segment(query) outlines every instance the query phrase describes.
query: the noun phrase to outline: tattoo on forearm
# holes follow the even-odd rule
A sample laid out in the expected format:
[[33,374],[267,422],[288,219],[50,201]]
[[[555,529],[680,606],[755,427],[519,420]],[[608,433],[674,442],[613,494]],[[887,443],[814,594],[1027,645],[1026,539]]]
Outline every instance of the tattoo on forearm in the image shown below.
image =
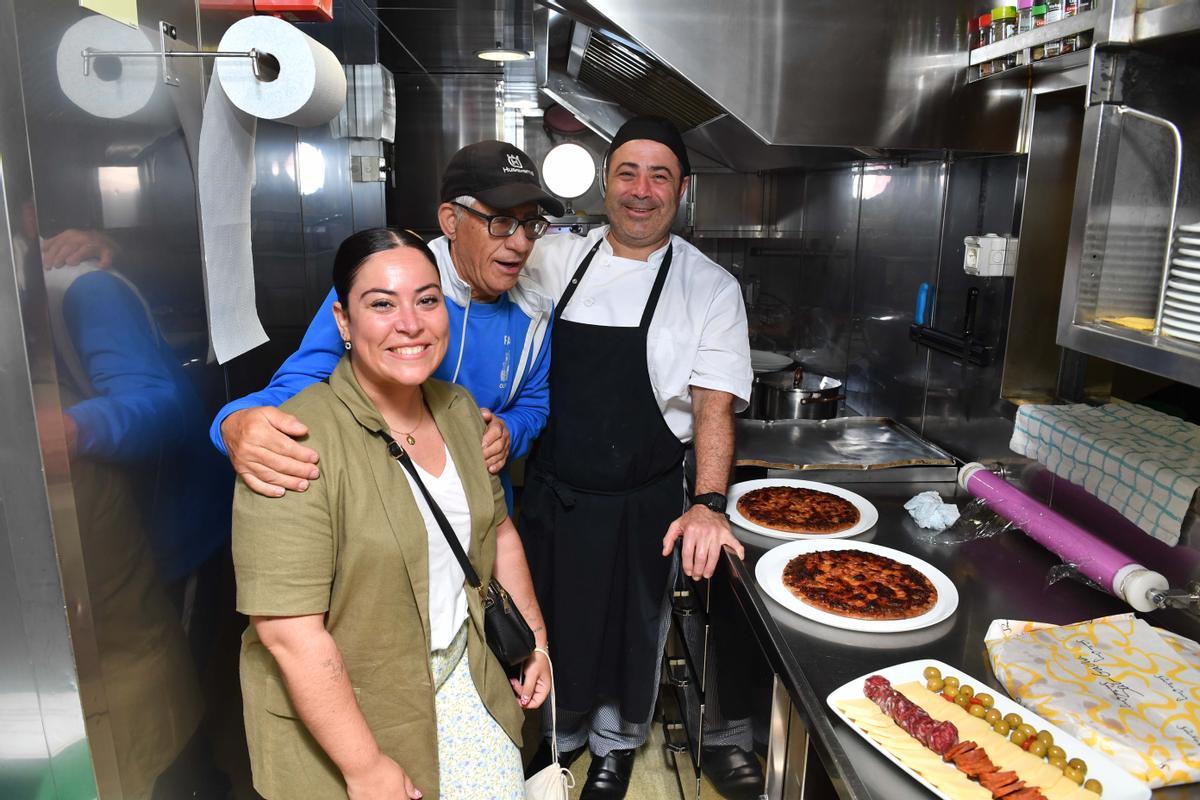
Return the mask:
[[345,668],[344,663],[340,657],[330,657],[323,662],[322,666],[328,673],[331,680],[340,680],[345,672]]

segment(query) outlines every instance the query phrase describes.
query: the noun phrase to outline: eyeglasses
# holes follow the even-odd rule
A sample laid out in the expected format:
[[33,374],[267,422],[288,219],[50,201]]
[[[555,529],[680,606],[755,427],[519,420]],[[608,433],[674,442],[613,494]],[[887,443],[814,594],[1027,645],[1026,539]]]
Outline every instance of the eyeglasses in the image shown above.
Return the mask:
[[518,219],[510,215],[489,215],[452,200],[451,204],[460,208],[477,217],[486,221],[488,231],[491,236],[502,238],[509,237],[516,233],[518,227],[523,227],[527,239],[534,240],[541,238],[548,230],[550,223],[545,219],[539,216],[530,217],[525,219]]

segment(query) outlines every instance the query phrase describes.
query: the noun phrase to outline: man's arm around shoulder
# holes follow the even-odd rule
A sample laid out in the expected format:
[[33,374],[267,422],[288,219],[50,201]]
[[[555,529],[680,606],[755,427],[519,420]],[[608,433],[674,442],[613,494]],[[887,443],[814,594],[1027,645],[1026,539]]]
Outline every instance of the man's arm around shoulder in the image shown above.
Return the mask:
[[295,441],[308,431],[298,418],[276,408],[310,385],[326,378],[333,370],[342,354],[341,342],[331,310],[335,297],[331,291],[309,326],[298,350],[285,361],[266,388],[229,403],[219,412],[210,429],[210,437],[216,447],[229,456],[235,471],[252,491],[271,497],[282,496],[286,490],[303,491],[318,474],[318,452]]

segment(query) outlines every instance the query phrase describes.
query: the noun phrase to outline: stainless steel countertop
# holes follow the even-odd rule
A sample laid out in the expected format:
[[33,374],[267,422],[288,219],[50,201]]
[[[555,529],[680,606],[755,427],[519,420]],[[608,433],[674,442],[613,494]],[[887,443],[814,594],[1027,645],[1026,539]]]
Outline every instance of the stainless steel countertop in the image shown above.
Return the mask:
[[[856,538],[915,554],[944,571],[958,587],[961,602],[952,617],[928,629],[898,634],[874,634],[843,631],[805,620],[766,597],[754,580],[754,567],[761,554],[781,542],[738,528],[735,535],[747,546],[745,563],[726,554],[735,599],[741,606],[773,670],[784,683],[840,796],[846,800],[875,797],[881,800],[916,800],[930,796],[925,789],[888,761],[832,713],[825,702],[826,695],[847,681],[888,666],[921,658],[939,659],[1003,693],[988,664],[982,637],[991,621],[998,618],[1033,620],[1063,624],[1131,610],[1117,599],[1070,580],[1045,587],[1045,575],[1058,559],[1019,532],[952,546],[931,544],[901,506],[918,491],[937,490],[947,499],[958,490],[954,483],[856,483],[851,488],[876,504],[881,516],[874,529]],[[1200,640],[1200,621],[1178,611],[1157,611],[1145,616],[1151,623]],[[1155,800],[1179,800],[1196,795],[1197,785],[1156,790]]]
[[903,467],[922,467],[954,466],[956,462],[952,456],[891,419],[880,417],[838,417],[826,420],[737,420],[735,461],[738,466],[754,466],[783,470],[858,470],[875,472]]

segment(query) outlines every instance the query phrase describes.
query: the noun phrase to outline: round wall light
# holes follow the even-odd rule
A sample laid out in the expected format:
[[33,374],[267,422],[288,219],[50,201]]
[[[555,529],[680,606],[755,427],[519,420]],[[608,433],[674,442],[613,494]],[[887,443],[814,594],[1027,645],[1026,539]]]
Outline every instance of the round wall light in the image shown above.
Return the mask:
[[583,147],[574,143],[564,143],[556,146],[549,151],[542,164],[542,176],[548,189],[555,195],[564,199],[572,199],[583,195],[591,186],[595,179],[596,169],[595,162],[591,154]]
[[483,60],[498,62],[503,62],[529,60],[533,58],[533,52],[509,48],[497,47],[475,51],[474,55]]

